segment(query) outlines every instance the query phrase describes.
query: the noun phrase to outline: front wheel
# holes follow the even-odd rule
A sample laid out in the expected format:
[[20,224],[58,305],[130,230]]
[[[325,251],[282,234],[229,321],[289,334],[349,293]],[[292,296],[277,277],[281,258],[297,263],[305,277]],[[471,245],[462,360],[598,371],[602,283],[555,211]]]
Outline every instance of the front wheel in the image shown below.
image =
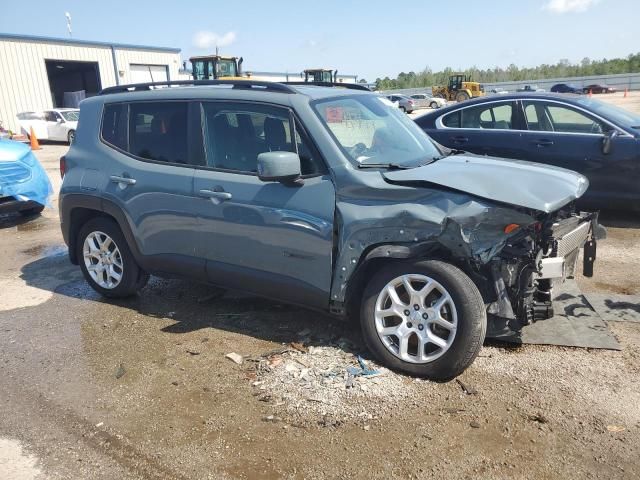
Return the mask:
[[361,312],[361,324],[365,342],[377,359],[390,368],[403,372],[439,381],[449,380],[460,374],[472,363],[479,352],[485,338],[487,322],[485,306],[481,294],[468,276],[455,266],[437,260],[428,260],[414,263],[398,263],[382,269],[376,273],[365,289]]
[[68,142],[70,146],[75,140],[75,130],[70,130],[68,133]]
[[463,102],[469,99],[470,98],[469,94],[465,91],[461,91],[456,94],[456,101],[459,102]]
[[406,113],[406,108],[404,106],[400,106],[399,108],[402,112]]
[[436,102],[432,102],[431,101],[430,106],[433,109],[437,109],[438,107],[438,103]]

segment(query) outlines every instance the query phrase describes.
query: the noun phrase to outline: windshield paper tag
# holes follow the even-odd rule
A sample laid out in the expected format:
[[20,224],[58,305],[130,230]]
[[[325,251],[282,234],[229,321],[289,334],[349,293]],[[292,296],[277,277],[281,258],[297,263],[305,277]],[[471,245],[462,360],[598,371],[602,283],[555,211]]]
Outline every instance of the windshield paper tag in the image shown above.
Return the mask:
[[342,107],[326,107],[325,114],[327,123],[340,123],[344,121],[344,112]]

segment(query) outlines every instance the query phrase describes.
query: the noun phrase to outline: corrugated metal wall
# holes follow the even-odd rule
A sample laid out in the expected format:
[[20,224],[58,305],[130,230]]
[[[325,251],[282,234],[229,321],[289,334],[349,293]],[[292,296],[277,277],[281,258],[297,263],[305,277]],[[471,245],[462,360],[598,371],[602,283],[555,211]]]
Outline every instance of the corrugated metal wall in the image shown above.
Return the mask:
[[[15,131],[20,131],[15,114],[25,111],[35,111],[52,108],[53,106],[46,69],[45,60],[60,60],[97,62],[102,89],[116,84],[116,80],[111,49],[107,46],[75,45],[65,43],[15,40],[0,38],[0,120],[5,128]],[[181,60],[179,53],[140,50],[116,47],[115,52],[118,65],[120,83],[129,83],[129,64],[137,64],[164,65],[168,66],[171,79],[177,79]]]

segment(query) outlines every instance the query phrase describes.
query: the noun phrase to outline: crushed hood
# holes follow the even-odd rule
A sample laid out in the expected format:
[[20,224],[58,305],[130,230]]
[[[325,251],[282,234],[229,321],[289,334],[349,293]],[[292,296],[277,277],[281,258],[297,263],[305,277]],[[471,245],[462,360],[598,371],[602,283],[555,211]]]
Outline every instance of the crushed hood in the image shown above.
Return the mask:
[[588,180],[581,174],[563,168],[516,160],[508,160],[492,157],[469,155],[457,155],[444,158],[428,165],[412,169],[388,171],[383,173],[385,179],[394,183],[423,181],[443,186],[487,199],[542,211],[547,213],[557,210],[568,203],[582,196],[589,185]]

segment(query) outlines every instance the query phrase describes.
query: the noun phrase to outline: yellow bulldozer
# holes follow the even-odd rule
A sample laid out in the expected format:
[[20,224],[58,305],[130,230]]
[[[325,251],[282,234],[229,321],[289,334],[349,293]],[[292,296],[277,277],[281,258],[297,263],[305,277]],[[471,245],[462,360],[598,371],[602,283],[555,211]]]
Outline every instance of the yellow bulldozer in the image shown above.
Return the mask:
[[461,102],[469,99],[473,97],[485,96],[484,87],[478,83],[473,81],[468,75],[460,74],[454,74],[449,77],[449,82],[448,86],[436,86],[432,87],[432,92],[433,96],[445,99],[449,101],[456,101]]
[[243,58],[214,54],[216,55],[198,56],[192,57],[189,59],[192,65],[192,76],[194,80],[237,79],[244,78],[242,75],[242,66]]

